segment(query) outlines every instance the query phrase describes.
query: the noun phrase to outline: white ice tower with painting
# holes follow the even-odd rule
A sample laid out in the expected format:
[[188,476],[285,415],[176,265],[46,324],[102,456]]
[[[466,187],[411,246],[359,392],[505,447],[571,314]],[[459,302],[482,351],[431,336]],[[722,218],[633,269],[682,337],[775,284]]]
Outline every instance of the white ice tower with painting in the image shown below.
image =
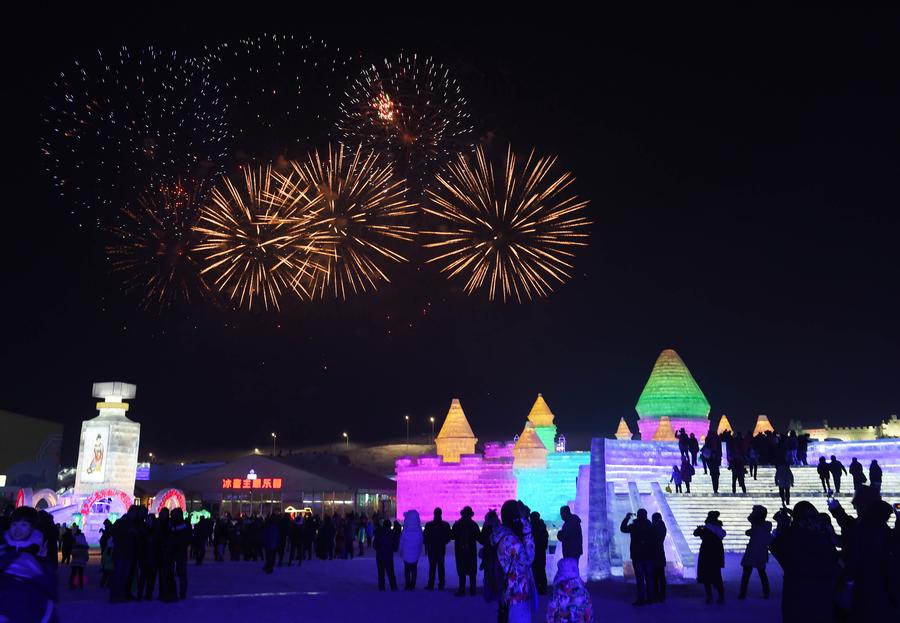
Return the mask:
[[130,406],[125,401],[136,397],[136,385],[122,382],[102,382],[93,384],[93,397],[101,399],[96,405],[99,412],[97,416],[82,423],[74,494],[80,496],[90,495],[99,489],[116,489],[133,497],[140,437],[140,424],[129,419],[126,414]]

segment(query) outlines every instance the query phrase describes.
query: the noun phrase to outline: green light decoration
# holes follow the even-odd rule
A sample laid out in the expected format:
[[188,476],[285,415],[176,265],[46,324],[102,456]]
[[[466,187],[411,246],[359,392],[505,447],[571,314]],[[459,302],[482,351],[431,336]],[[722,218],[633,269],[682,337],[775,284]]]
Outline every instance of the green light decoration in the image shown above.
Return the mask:
[[119,514],[115,512],[110,512],[108,515],[108,520],[113,524],[118,520],[119,516]]
[[207,509],[203,509],[198,511],[190,511],[190,522],[192,526],[196,525],[200,520],[202,518],[211,519],[211,514]]
[[666,349],[660,354],[635,407],[637,412],[641,418],[658,418],[662,416],[704,419],[708,417],[710,405],[703,393],[679,355],[674,350]]
[[72,524],[76,525],[80,530],[83,526],[83,517],[80,511],[72,514],[71,521],[72,519]]

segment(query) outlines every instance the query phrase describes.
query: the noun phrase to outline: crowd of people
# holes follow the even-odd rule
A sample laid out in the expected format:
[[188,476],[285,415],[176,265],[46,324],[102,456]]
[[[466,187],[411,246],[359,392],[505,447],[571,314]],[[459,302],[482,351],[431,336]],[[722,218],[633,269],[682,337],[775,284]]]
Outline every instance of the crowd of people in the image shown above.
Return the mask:
[[[429,576],[425,589],[446,588],[445,551],[452,541],[460,597],[476,595],[480,568],[485,600],[498,602],[498,621],[529,621],[539,596],[551,592],[545,570],[550,538],[545,521],[520,501],[510,500],[497,512],[491,509],[480,528],[470,507],[463,508],[452,526],[443,519],[440,507],[423,527],[418,511],[406,511],[402,525],[378,514],[289,515],[273,512],[267,516],[201,517],[192,525],[181,509],[162,508],[157,517],[141,506],[133,506],[113,523],[108,518],[100,531],[100,586],[108,590],[111,603],[157,599],[169,603],[188,597],[188,564],[203,565],[208,548],[218,563],[227,560],[261,562],[264,573],[273,573],[276,566],[299,564],[315,556],[322,560],[360,556],[374,550],[379,590],[398,589],[393,560],[398,553],[403,565],[404,590],[416,589],[418,562],[423,553],[428,557]],[[6,510],[0,521],[0,606],[19,609],[13,620],[55,620],[58,565],[69,565],[69,590],[84,589],[89,547],[86,538],[77,525],[57,527],[48,513],[27,507]],[[562,552],[548,610],[548,621],[592,621],[590,598],[577,570],[582,551],[581,519],[562,506],[562,526],[557,535]]]
[[[775,528],[768,519],[768,508],[756,504],[747,518],[749,526],[745,531],[748,541],[740,563],[742,570],[738,599],[746,599],[750,580],[755,570],[759,577],[763,599],[770,598],[770,586],[766,570],[770,552],[783,569],[782,612],[784,621],[804,619],[820,622],[841,621],[865,622],[900,620],[900,509],[881,499],[879,491],[865,484],[859,484],[852,499],[856,517],[849,514],[835,498],[828,498],[828,513],[821,513],[808,501],[798,502],[791,510],[785,505],[774,514]],[[634,520],[629,512],[621,522],[620,531],[630,535],[630,553],[637,590],[636,606],[663,602],[665,598],[665,547],[666,527],[659,512],[648,521],[646,509],[638,509]],[[707,603],[724,603],[725,595],[722,571],[725,566],[724,540],[726,532],[719,512],[712,510],[693,533],[701,542],[697,562],[697,580],[704,588]],[[841,528],[838,536],[832,520]],[[895,525],[888,523],[893,515]]]
[[[476,596],[480,571],[484,599],[497,603],[498,622],[530,621],[539,595],[549,594],[547,621],[593,621],[591,598],[578,571],[583,539],[580,518],[564,505],[560,510],[561,527],[556,536],[562,554],[552,583],[545,573],[551,535],[543,518],[520,501],[508,500],[500,509],[487,512],[480,527],[470,506],[463,507],[453,525],[443,519],[442,508],[433,509],[432,519],[424,524],[417,510],[405,511],[402,523],[379,514],[353,513],[244,516],[200,517],[193,525],[180,509],[161,509],[157,517],[138,505],[114,522],[107,520],[100,533],[100,586],[108,589],[111,602],[154,599],[170,603],[188,597],[188,564],[203,565],[208,549],[216,560],[261,562],[263,573],[313,559],[353,558],[373,551],[378,589],[399,590],[394,559],[402,561],[404,590],[416,590],[419,559],[428,559],[427,591],[446,589],[445,552],[453,542],[457,597]],[[711,474],[721,465],[721,448],[725,447],[727,466],[734,471],[765,458],[776,462],[775,480],[781,496],[781,509],[769,520],[767,507],[755,505],[749,516],[738,599],[745,599],[753,572],[759,576],[763,599],[770,598],[770,586],[766,569],[771,553],[783,569],[782,609],[786,620],[814,613],[816,621],[870,621],[900,617],[900,508],[893,508],[880,497],[881,469],[874,460],[867,471],[854,457],[847,469],[834,456],[820,459],[818,470],[828,501],[828,515],[804,500],[790,508],[791,467],[806,460],[805,454],[793,450],[795,435],[767,435],[755,445],[740,436],[718,438],[698,449],[685,434],[687,456],[671,477],[678,487],[691,482],[681,471],[698,459]],[[0,517],[0,607],[18,609],[12,620],[55,620],[58,565],[69,565],[68,589],[84,589],[89,543],[77,525],[57,527],[47,512],[22,507],[8,510]],[[666,601],[666,526],[661,514],[640,509],[624,517],[619,530],[630,536],[630,558],[637,589],[636,606]],[[707,603],[724,603],[725,526],[714,509],[692,533],[700,540],[696,580],[703,585]],[[845,473],[853,479],[855,517],[848,513],[834,496]],[[744,482],[733,474],[733,489]],[[893,529],[887,522],[896,513]]]
[[[736,495],[739,488],[742,494],[747,494],[747,477],[758,480],[758,469],[760,465],[775,466],[774,484],[778,488],[783,506],[790,506],[790,491],[795,482],[792,467],[808,466],[807,454],[809,435],[797,435],[794,430],[782,435],[771,431],[754,435],[750,431],[746,435],[725,431],[721,435],[711,432],[705,439],[702,448],[693,433],[687,434],[683,428],[676,433],[681,462],[673,466],[669,481],[674,487],[674,492],[688,494],[699,463],[703,468],[704,475],[708,474],[714,494],[719,494],[719,490],[724,448],[725,469],[731,472],[731,492]],[[864,466],[853,456],[849,469],[832,454],[829,461],[821,456],[816,467],[825,495],[840,495],[842,477],[849,474],[853,481],[854,493],[865,483],[880,493],[882,481],[882,470],[876,459],[871,461],[866,476]]]

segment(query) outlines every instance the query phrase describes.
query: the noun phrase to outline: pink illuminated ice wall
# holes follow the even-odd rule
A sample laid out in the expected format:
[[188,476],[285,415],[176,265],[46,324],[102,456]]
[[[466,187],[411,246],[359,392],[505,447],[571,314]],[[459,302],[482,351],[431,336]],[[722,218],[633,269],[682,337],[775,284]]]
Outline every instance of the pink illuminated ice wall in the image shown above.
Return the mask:
[[400,457],[396,461],[397,493],[397,516],[402,517],[405,511],[413,509],[418,511],[424,522],[432,519],[434,507],[442,507],[444,520],[452,522],[460,518],[460,510],[465,506],[472,506],[476,521],[481,522],[489,508],[498,510],[504,501],[516,498],[517,481],[513,469],[512,457],[485,459],[481,454],[461,455],[459,463],[444,463],[441,456]]

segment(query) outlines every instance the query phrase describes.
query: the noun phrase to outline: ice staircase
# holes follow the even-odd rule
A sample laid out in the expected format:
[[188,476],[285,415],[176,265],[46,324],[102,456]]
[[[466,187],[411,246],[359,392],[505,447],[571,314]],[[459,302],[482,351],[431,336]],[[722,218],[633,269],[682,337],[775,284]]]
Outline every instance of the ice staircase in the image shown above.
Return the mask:
[[[665,493],[666,500],[680,530],[692,552],[699,551],[700,539],[693,536],[693,529],[704,522],[709,510],[718,510],[727,534],[724,541],[726,551],[740,552],[744,550],[748,539],[745,533],[749,525],[746,519],[755,504],[763,505],[769,510],[769,521],[782,504],[774,480],[774,467],[759,467],[757,480],[746,477],[747,494],[742,494],[738,486],[738,494],[731,494],[731,472],[726,469],[722,469],[718,496],[713,494],[711,481],[699,465],[691,485],[691,494],[672,493]],[[827,500],[815,467],[798,467],[792,468],[795,484],[791,491],[791,506],[802,500],[807,500],[815,505],[820,512],[827,512]],[[892,503],[900,501],[900,473],[885,472],[882,487],[882,498]],[[850,503],[853,493],[852,479],[846,476],[842,479],[840,494],[835,496],[848,511],[853,512]],[[664,489],[667,483],[664,479],[660,484]],[[836,522],[833,527],[839,532]]]

